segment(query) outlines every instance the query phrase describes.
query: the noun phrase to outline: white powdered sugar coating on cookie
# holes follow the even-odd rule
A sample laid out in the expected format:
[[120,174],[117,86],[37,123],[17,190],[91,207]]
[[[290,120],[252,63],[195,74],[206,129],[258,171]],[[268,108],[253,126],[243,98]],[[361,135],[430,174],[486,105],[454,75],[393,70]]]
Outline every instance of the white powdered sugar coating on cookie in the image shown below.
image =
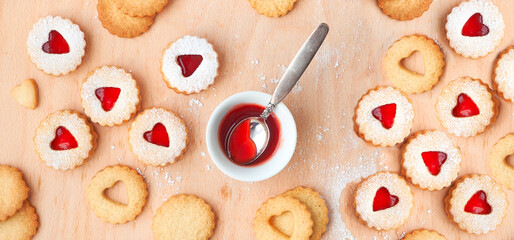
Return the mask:
[[[118,125],[130,119],[130,118],[137,110],[140,100],[139,91],[137,87],[136,82],[131,75],[122,69],[112,66],[104,66],[97,69],[86,78],[82,85],[81,90],[82,105],[83,105],[86,115],[90,117],[92,121],[104,126],[111,126]],[[113,87],[118,88],[121,90],[118,98],[110,111],[105,111],[102,107],[102,103],[96,95],[96,90],[103,87]]]
[[[91,132],[92,130],[90,126],[86,123],[86,119],[81,116],[80,115],[69,110],[62,110],[51,114],[41,122],[39,127],[36,130],[36,134],[33,140],[35,145],[36,151],[39,155],[41,160],[45,162],[47,166],[52,167],[58,170],[65,170],[72,169],[82,164],[89,155],[94,145],[96,140]],[[77,142],[78,146],[75,148],[67,150],[53,150],[51,147],[51,142],[56,138],[56,131],[60,126],[65,127],[73,136]]]
[[[59,17],[48,16],[44,18],[41,18],[38,22],[34,24],[32,29],[29,33],[26,44],[28,53],[31,61],[37,66],[37,68],[48,74],[51,74],[56,76],[65,75],[74,70],[81,64],[83,55],[84,57],[86,43],[84,38],[84,34],[80,29],[78,25],[72,23],[70,20]],[[62,54],[50,54],[43,51],[42,47],[49,39],[49,33],[53,30],[59,32],[69,45],[69,52]]]
[[[403,159],[402,166],[407,176],[414,184],[419,186],[423,189],[434,190],[438,190],[451,185],[452,181],[456,179],[459,171],[462,158],[460,151],[456,145],[448,135],[441,131],[429,131],[417,135],[406,145]],[[431,151],[437,151],[445,153],[447,157],[445,162],[442,165],[439,173],[435,176],[430,173],[422,157],[422,152],[429,152]]]
[[[481,81],[467,77],[463,77],[451,82],[441,92],[437,99],[436,106],[436,113],[443,126],[452,134],[462,137],[468,137],[473,136],[484,131],[491,122],[495,115],[495,103],[492,94],[488,91],[488,87],[482,85]],[[453,109],[457,106],[458,96],[463,93],[470,97],[477,106],[480,112],[478,115],[467,117],[455,117],[453,114]]]
[[[501,186],[494,182],[492,178],[487,175],[473,175],[470,177],[466,177],[463,181],[458,183],[451,193],[452,197],[449,201],[450,207],[449,211],[452,216],[454,221],[463,229],[471,233],[478,234],[484,234],[494,230],[500,224],[507,213],[508,204],[507,197]],[[484,191],[486,195],[486,199],[492,210],[490,214],[475,214],[464,211],[465,206],[471,197],[479,191]]]
[[495,76],[494,80],[497,86],[498,90],[503,96],[507,100],[514,102],[514,48],[512,48],[500,57],[497,63],[497,66],[495,70]]
[[[367,141],[371,141],[374,145],[387,146],[392,146],[403,141],[408,136],[413,125],[414,112],[413,107],[408,98],[399,91],[391,87],[381,87],[375,90],[372,90],[359,101],[356,111],[356,118],[355,120],[358,125],[358,129]],[[396,103],[396,113],[393,126],[389,129],[384,128],[381,122],[373,116],[372,112],[375,108],[392,103]]]
[[[461,3],[459,6],[455,7],[447,17],[446,29],[447,31],[447,37],[452,48],[458,53],[466,57],[476,58],[485,56],[496,48],[500,44],[504,34],[505,23],[504,22],[503,17],[498,8],[489,0],[470,0]],[[462,31],[463,27],[472,15],[479,13],[482,15],[483,23],[489,28],[489,32],[487,35],[479,37],[470,37],[462,35]]]
[[[169,48],[165,50],[161,62],[161,70],[164,79],[167,83],[169,87],[181,92],[188,94],[193,93],[197,93],[205,89],[214,82],[214,80],[218,73],[218,62],[217,55],[212,46],[204,39],[193,36],[184,36],[184,37],[171,44]],[[177,62],[177,57],[182,55],[200,55],[204,58],[201,63],[192,75],[188,77],[183,76],[181,68]]]
[[[389,230],[399,227],[408,218],[413,207],[413,195],[409,186],[405,180],[395,173],[387,172],[380,172],[364,180],[358,187],[355,194],[355,204],[356,210],[362,220],[366,222],[371,227],[381,230]],[[388,190],[390,194],[398,197],[398,202],[395,206],[385,209],[377,211],[373,211],[373,204],[376,193],[381,187],[384,187]]]
[[[149,164],[155,166],[163,166],[169,163],[174,163],[176,158],[182,155],[186,147],[187,141],[187,132],[186,127],[182,119],[177,116],[173,113],[167,110],[160,108],[151,108],[153,109],[148,109],[139,114],[133,122],[129,131],[129,142],[133,151],[138,157],[138,159],[146,164]],[[157,123],[161,123],[165,126],[169,139],[169,147],[160,146],[146,141],[144,137],[144,133],[152,130]]]

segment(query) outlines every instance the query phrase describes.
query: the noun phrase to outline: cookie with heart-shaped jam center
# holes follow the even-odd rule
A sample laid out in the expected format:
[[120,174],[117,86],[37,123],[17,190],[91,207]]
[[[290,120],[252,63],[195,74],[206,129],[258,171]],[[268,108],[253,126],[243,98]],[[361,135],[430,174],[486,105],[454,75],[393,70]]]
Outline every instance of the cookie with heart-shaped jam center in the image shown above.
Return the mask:
[[401,167],[403,173],[408,181],[422,189],[433,191],[442,189],[449,186],[457,177],[462,159],[462,156],[459,148],[451,138],[444,132],[436,130],[430,131],[422,131],[415,134],[409,138],[403,148]]
[[504,35],[505,23],[502,15],[498,9],[491,0],[471,0],[465,1],[453,9],[447,17],[447,21],[445,26],[446,30],[446,35],[450,45],[457,53],[465,57],[475,58],[484,57],[494,50],[501,42]]
[[463,177],[457,181],[453,187],[449,191],[445,199],[445,209],[450,219],[458,225],[463,230],[475,234],[485,234],[496,229],[497,226],[501,224],[507,213],[508,204],[507,197],[501,186],[496,183],[489,175],[472,174]]
[[120,125],[132,118],[140,108],[140,93],[137,83],[131,74],[120,68],[113,66],[104,66],[96,69],[88,74],[88,76],[83,80],[80,92],[83,107],[86,115],[90,117],[92,121],[104,126],[115,126]]
[[152,108],[144,111],[139,114],[132,123],[129,130],[129,142],[132,150],[143,163],[155,166],[165,166],[163,165],[174,163],[176,159],[180,157],[186,149],[186,145],[188,140],[186,127],[182,119],[172,112],[162,108]]
[[85,51],[86,43],[84,33],[80,30],[79,26],[66,19],[59,17],[48,16],[40,19],[34,24],[28,36],[26,43],[31,62],[35,64],[37,68],[48,74],[57,76],[61,75],[65,75],[74,70],[81,64]]
[[359,101],[355,109],[354,124],[355,122],[355,130],[361,138],[370,143],[377,146],[393,146],[403,141],[409,134],[413,124],[414,112],[412,104],[405,94],[392,87],[378,87],[367,92]]
[[437,99],[436,106],[436,114],[442,125],[451,133],[457,136],[464,137],[474,136],[484,131],[496,118],[498,111],[498,102],[493,95],[492,91],[487,84],[483,83],[480,79],[473,79],[469,77],[463,77],[449,83],[441,92]]
[[369,227],[379,230],[387,230],[396,229],[406,221],[410,214],[414,204],[412,191],[406,181],[396,173],[388,172],[379,172],[365,179],[358,185],[354,195],[354,204],[357,216]]
[[65,170],[72,169],[80,165],[93,153],[96,146],[96,140],[97,136],[92,126],[82,114],[72,110],[61,110],[48,115],[40,124],[33,139],[35,145],[36,151],[39,155],[40,159],[45,162],[47,166],[60,170]]

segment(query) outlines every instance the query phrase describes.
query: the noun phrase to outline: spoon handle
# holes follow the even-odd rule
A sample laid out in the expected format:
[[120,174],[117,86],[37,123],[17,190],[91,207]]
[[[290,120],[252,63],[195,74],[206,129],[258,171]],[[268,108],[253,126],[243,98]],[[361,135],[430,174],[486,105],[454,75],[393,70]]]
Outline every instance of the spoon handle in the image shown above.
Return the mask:
[[266,109],[261,115],[265,120],[269,116],[277,104],[281,102],[285,98],[295,85],[302,75],[308,66],[320,47],[328,33],[329,29],[328,25],[325,23],[320,23],[300,49],[288,67],[278,84]]

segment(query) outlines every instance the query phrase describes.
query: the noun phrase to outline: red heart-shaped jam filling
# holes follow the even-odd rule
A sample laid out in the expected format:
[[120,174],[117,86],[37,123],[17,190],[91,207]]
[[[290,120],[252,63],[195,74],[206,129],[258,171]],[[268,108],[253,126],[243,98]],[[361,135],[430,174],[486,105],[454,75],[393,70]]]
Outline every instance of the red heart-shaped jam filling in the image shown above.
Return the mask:
[[177,62],[181,68],[182,70],[182,74],[184,77],[188,77],[192,75],[197,69],[201,63],[202,63],[203,59],[202,55],[181,55],[177,57]]
[[43,44],[42,49],[45,53],[54,54],[62,54],[69,53],[70,50],[67,42],[61,34],[55,30],[53,30],[49,32],[49,34],[48,41]]
[[250,120],[245,120],[236,126],[233,130],[228,140],[228,150],[230,154],[230,158],[235,162],[243,164],[248,162],[252,160],[256,157],[257,151],[256,146],[254,142],[250,137]]
[[111,110],[116,102],[120,94],[121,90],[120,88],[110,87],[103,87],[95,90],[95,94],[96,96],[100,101],[102,105],[102,108],[107,112]]
[[383,187],[382,187],[378,189],[374,198],[373,205],[373,211],[378,211],[390,208],[394,206],[398,203],[399,199],[398,197],[390,194],[387,188]]
[[464,25],[462,29],[462,34],[463,36],[474,37],[478,37],[487,35],[489,32],[489,28],[485,25],[483,23],[483,18],[481,14],[479,13],[474,13],[476,14],[472,15]]
[[423,152],[421,155],[424,162],[429,171],[432,175],[436,176],[440,173],[441,167],[445,162],[447,158],[447,154],[443,152],[437,151],[431,151],[427,152]]
[[393,126],[396,113],[396,103],[392,103],[390,104],[383,105],[372,110],[372,115],[378,120],[379,120],[384,128],[389,129]]
[[462,93],[458,96],[457,100],[457,104],[452,111],[453,116],[456,117],[471,117],[480,114],[480,110],[479,109],[475,103],[469,96],[464,93]]
[[469,213],[484,215],[490,214],[492,212],[492,208],[487,201],[487,197],[485,192],[481,190],[475,193],[468,201],[465,206],[464,210]]
[[66,150],[73,149],[78,147],[78,144],[76,140],[72,134],[64,127],[63,126],[59,126],[56,131],[55,137],[52,141],[50,145],[51,149],[58,151],[61,150]]
[[152,130],[148,131],[143,134],[144,139],[149,142],[157,145],[165,147],[169,147],[169,137],[166,128],[163,124],[159,122],[159,123],[155,124]]

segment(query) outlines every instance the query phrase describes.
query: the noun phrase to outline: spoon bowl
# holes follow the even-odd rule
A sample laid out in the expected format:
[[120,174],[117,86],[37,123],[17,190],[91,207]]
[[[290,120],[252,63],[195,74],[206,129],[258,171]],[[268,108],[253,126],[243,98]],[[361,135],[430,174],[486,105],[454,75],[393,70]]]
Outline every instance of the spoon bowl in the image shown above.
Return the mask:
[[[256,161],[262,154],[266,150],[270,137],[269,127],[266,123],[264,118],[260,117],[249,117],[242,120],[229,131],[225,146],[228,157],[244,165],[248,165]],[[234,150],[234,148],[241,147],[241,141],[240,137],[247,137],[241,135],[241,132],[248,137],[249,142],[250,146],[247,146],[243,154],[245,156],[241,156],[241,154],[233,155],[234,151],[240,153],[242,149]]]

